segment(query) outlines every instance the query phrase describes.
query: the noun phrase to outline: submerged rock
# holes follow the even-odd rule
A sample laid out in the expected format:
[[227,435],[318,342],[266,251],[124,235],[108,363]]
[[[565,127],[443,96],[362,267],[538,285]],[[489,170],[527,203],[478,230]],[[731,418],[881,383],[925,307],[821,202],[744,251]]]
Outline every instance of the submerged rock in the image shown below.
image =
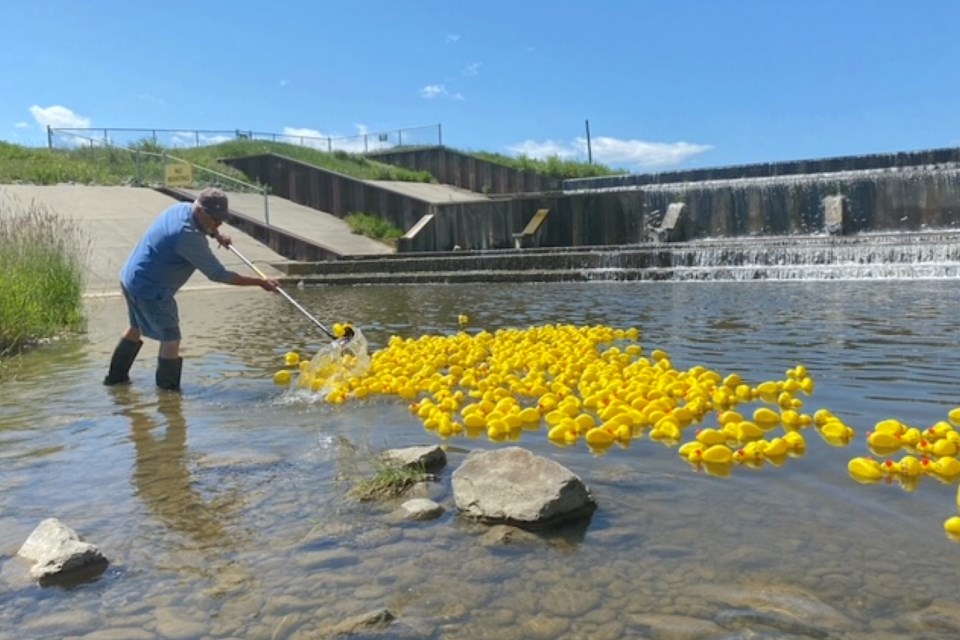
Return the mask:
[[381,631],[387,628],[397,617],[388,609],[384,608],[379,610],[368,612],[345,620],[336,625],[332,630],[333,636],[347,636],[360,633]]
[[18,552],[19,556],[34,562],[30,570],[31,575],[39,580],[41,585],[55,584],[88,579],[98,576],[105,570],[108,561],[94,544],[81,541],[77,532],[55,518],[48,518],[41,522],[24,543]]
[[590,492],[580,478],[558,463],[518,447],[508,447],[491,451],[476,451],[470,454],[451,476],[456,506],[462,514],[485,523],[503,523],[533,530],[544,529],[564,522],[589,517],[597,507]]
[[428,445],[386,450],[381,456],[384,461],[407,467],[421,466],[426,473],[433,473],[443,468],[447,462],[446,452],[439,446],[432,446]]
[[417,498],[406,501],[402,504],[400,510],[400,517],[407,520],[431,520],[440,517],[444,512],[444,508],[439,504],[431,500],[422,498]]

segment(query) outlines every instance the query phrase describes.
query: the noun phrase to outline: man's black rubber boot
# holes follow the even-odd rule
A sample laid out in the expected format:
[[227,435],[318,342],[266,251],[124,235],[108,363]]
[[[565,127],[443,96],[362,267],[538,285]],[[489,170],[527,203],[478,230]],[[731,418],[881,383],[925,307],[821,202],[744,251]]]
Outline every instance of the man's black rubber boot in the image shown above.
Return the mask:
[[180,391],[180,383],[182,368],[182,358],[177,358],[168,359],[159,357],[156,371],[156,384],[160,389],[172,391]]
[[110,386],[126,383],[130,381],[129,376],[129,371],[133,364],[143,343],[139,340],[135,341],[128,340],[121,338],[114,351],[112,356],[108,373],[103,381],[103,385]]

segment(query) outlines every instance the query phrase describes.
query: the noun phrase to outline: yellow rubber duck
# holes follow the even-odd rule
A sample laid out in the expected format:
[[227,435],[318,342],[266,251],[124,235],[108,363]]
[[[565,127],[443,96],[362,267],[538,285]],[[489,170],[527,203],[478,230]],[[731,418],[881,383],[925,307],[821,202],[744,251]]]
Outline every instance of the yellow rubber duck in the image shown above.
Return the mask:
[[701,461],[704,448],[700,442],[694,441],[683,444],[678,450],[678,454],[690,462],[697,463]]
[[787,442],[783,438],[777,437],[770,440],[764,450],[764,456],[768,458],[776,458],[785,456],[789,449]]
[[899,462],[890,458],[886,458],[881,465],[881,469],[886,475],[893,476],[901,474],[901,466]]
[[857,481],[864,482],[874,482],[879,480],[884,476],[878,461],[872,458],[864,457],[857,457],[850,460],[848,464],[848,471]]
[[960,516],[954,516],[947,519],[944,523],[944,528],[946,533],[952,536],[960,536]]
[[890,449],[895,450],[900,448],[902,443],[897,436],[887,432],[875,430],[867,434],[867,442],[872,447],[885,450]]
[[929,460],[925,459],[922,461],[910,455],[904,455],[899,462],[900,471],[901,475],[908,477],[917,477],[922,473],[925,465],[929,464]]
[[958,448],[956,443],[945,437],[936,441],[933,446],[933,454],[941,457],[957,455]]
[[696,435],[696,440],[707,447],[718,444],[722,444],[726,442],[729,437],[727,433],[721,430],[710,428],[699,429]]
[[702,455],[703,462],[719,464],[726,464],[732,462],[733,458],[733,453],[730,448],[723,444],[716,444],[706,449]]
[[787,443],[791,452],[798,454],[800,454],[804,452],[806,448],[806,442],[804,436],[798,431],[789,431],[784,434],[783,438]]
[[847,446],[855,436],[855,431],[839,420],[834,418],[825,423],[823,426],[819,427],[819,432],[826,443],[839,447]]
[[960,475],[960,462],[954,457],[947,456],[941,458],[932,464],[932,471],[938,475],[945,478],[953,478]]
[[955,407],[957,408],[951,409],[948,413],[948,419],[952,424],[960,426],[960,407]]

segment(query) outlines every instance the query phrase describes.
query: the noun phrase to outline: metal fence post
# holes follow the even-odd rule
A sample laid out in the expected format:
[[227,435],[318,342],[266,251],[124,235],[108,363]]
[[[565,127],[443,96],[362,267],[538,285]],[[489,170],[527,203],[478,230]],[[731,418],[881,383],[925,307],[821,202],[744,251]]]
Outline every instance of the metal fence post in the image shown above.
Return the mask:
[[443,146],[442,137],[442,123],[438,123],[437,128],[438,126],[438,144],[439,146]]
[[143,182],[141,164],[141,154],[139,149],[137,148],[135,157],[136,163],[136,180],[138,188],[143,186]]
[[52,130],[50,126],[51,125],[46,125],[47,134],[48,142],[48,149],[52,150],[53,146],[52,141]]
[[269,208],[268,191],[266,185],[262,189],[264,200],[264,205],[265,223],[269,226],[270,223],[269,218]]

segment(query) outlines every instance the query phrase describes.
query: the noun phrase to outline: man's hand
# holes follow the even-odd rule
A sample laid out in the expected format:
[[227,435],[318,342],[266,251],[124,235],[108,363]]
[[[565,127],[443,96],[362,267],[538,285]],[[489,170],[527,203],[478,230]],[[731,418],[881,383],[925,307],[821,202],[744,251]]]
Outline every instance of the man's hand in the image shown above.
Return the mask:
[[270,292],[276,292],[279,286],[279,284],[277,280],[266,278],[261,280],[260,286],[263,290]]
[[212,237],[218,242],[219,246],[225,248],[229,247],[232,243],[232,239],[228,236],[222,235],[218,232],[214,230]]

